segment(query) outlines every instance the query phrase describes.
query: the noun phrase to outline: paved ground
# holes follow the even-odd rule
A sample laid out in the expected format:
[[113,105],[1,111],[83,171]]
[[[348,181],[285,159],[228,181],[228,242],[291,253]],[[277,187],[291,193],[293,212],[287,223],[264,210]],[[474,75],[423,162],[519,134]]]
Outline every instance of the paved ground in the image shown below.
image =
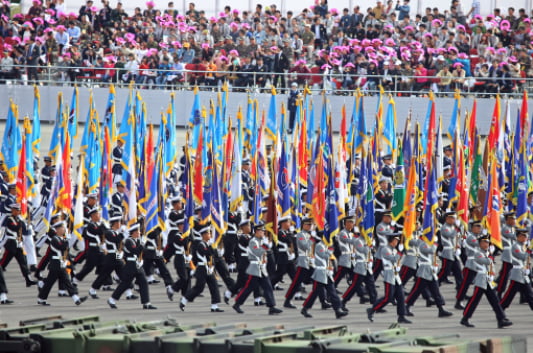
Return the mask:
[[[383,314],[376,314],[374,323],[370,323],[366,316],[367,305],[360,305],[357,300],[349,303],[350,315],[337,321],[332,310],[320,310],[320,304],[316,304],[312,311],[313,319],[306,319],[298,312],[302,302],[294,302],[299,309],[286,309],[280,316],[268,316],[266,307],[254,307],[250,298],[242,308],[245,312],[242,316],[234,312],[231,307],[224,304],[220,305],[226,312],[214,314],[210,312],[210,298],[206,287],[205,297],[199,298],[193,303],[188,304],[185,312],[181,312],[178,306],[180,295],[176,294],[174,302],[170,302],[166,296],[164,286],[160,284],[150,286],[151,301],[159,310],[142,310],[139,301],[128,301],[123,299],[118,302],[118,310],[111,310],[105,302],[110,292],[99,292],[100,300],[89,299],[80,306],[75,306],[70,298],[57,298],[57,287],[53,287],[49,300],[51,307],[37,306],[37,287],[26,288],[16,263],[11,263],[5,273],[6,280],[9,288],[9,297],[16,302],[12,305],[0,306],[0,321],[15,327],[20,320],[57,315],[69,318],[91,315],[99,315],[103,321],[120,319],[141,320],[152,320],[164,318],[168,315],[176,318],[178,322],[187,324],[211,322],[222,324],[245,322],[251,327],[258,327],[282,323],[287,327],[347,325],[352,332],[364,332],[368,329],[373,331],[385,329],[396,320],[395,307],[387,306],[388,312]],[[469,329],[460,325],[461,312],[453,309],[454,300],[453,285],[443,285],[442,290],[450,311],[454,313],[452,317],[444,319],[438,319],[436,307],[426,308],[423,300],[418,301],[413,309],[415,316],[411,325],[407,325],[410,334],[419,335],[437,335],[457,332],[463,338],[497,337],[507,335],[530,335],[532,326],[529,306],[517,304],[518,297],[507,312],[508,317],[514,322],[514,326],[507,329],[497,329],[495,317],[487,301],[483,299],[471,322],[476,323],[476,328]],[[92,274],[79,284],[80,294],[86,295],[91,282],[94,278]],[[278,306],[282,307],[284,291],[275,291]],[[347,287],[343,282],[341,288]],[[382,288],[378,288],[378,292],[382,292]],[[282,285],[287,288],[289,283]],[[409,289],[413,283],[408,283]]]

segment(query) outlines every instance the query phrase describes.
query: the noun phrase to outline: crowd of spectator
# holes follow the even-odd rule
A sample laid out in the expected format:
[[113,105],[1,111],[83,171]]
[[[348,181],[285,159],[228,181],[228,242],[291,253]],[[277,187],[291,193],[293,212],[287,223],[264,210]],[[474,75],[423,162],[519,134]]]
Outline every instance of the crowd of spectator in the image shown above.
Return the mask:
[[295,82],[299,85],[320,85],[334,91],[360,89],[371,91],[381,85],[387,90],[408,92],[430,90],[445,93],[458,89],[484,93],[513,92],[522,87],[532,75],[533,29],[528,15],[524,9],[494,9],[492,14],[484,17],[479,14],[479,0],[474,0],[467,9],[459,0],[454,0],[444,9],[426,8],[424,13],[413,16],[409,0],[377,2],[375,7],[337,9],[328,7],[327,0],[321,0],[297,13],[290,11],[283,13],[273,5],[267,6],[257,5],[254,11],[243,11],[226,6],[217,16],[209,17],[193,3],[189,3],[187,13],[179,13],[170,1],[165,9],[158,9],[153,1],[148,1],[144,9],[136,8],[133,13],[127,13],[120,2],[113,8],[104,0],[98,6],[89,0],[76,12],[66,13],[64,0],[34,0],[27,13],[12,14],[8,0],[0,0],[0,48],[0,79],[2,83],[13,80],[28,82],[43,80],[52,73],[56,79],[73,82],[90,78],[95,81],[127,84],[132,81],[143,87],[169,87],[185,84],[215,87],[227,81],[235,88],[276,86],[286,88]]

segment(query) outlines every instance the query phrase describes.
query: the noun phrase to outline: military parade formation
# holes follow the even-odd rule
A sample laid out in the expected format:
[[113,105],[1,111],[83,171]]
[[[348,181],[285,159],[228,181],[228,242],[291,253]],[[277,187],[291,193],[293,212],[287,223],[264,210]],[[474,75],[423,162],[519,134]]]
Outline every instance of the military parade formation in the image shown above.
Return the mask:
[[[454,126],[450,144],[444,147],[434,112],[435,101],[431,98],[424,133],[412,132],[409,119],[403,134],[396,133],[384,108],[371,134],[364,128],[363,97],[358,94],[349,130],[343,115],[338,146],[333,148],[331,117],[325,112],[317,132],[307,129],[306,96],[299,99],[294,129],[289,135],[283,122],[272,125],[252,112],[246,119],[256,116],[252,125],[240,115],[238,128],[207,117],[197,103],[182,151],[179,155],[173,102],[162,119],[157,140],[151,126],[148,130],[132,91],[119,132],[108,128],[115,107],[108,108],[102,124],[93,111],[83,134],[78,162],[73,162],[71,144],[74,136],[67,120],[56,121],[56,136],[41,168],[25,146],[31,136],[26,123],[15,169],[7,147],[3,143],[0,165],[1,214],[0,305],[13,304],[3,272],[15,258],[27,287],[37,287],[37,304],[45,306],[54,284],[58,284],[58,296],[70,297],[76,305],[103,297],[111,309],[120,309],[119,299],[140,300],[142,310],[158,309],[150,300],[150,291],[161,289],[185,313],[189,302],[210,300],[212,314],[225,312],[222,301],[240,315],[250,294],[256,307],[266,307],[269,316],[297,312],[309,319],[317,297],[322,310],[331,310],[338,320],[348,315],[356,294],[371,323],[391,304],[395,306],[397,323],[411,324],[415,304],[421,295],[427,307],[436,307],[438,318],[461,317],[456,321],[466,327],[474,327],[471,319],[484,294],[496,315],[498,329],[512,325],[505,312],[517,294],[533,311],[533,293],[530,277],[530,209],[533,205],[533,192],[529,192],[529,161],[528,118],[518,114],[516,133],[506,135],[508,121],[497,116],[485,141],[475,132],[475,110],[467,114],[464,133]],[[455,285],[456,297],[444,298],[441,292],[442,285]],[[288,284],[283,303],[277,303],[274,294]],[[509,154],[502,146],[512,140]],[[16,146],[16,133],[7,138]],[[273,131],[272,146],[265,142]]]

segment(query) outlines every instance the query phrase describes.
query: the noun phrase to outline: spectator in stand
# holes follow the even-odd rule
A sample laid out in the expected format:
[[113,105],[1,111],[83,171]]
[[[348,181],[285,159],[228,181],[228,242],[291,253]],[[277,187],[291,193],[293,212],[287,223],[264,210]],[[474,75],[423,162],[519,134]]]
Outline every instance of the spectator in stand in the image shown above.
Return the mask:
[[401,21],[405,18],[409,16],[410,12],[409,0],[403,0],[403,5],[400,5],[400,1],[398,0],[395,9],[399,12],[398,15],[398,20]]
[[291,83],[295,83],[299,86],[302,87],[306,86],[309,82],[310,78],[310,74],[311,72],[307,65],[306,61],[302,59],[295,61],[295,66],[288,71],[295,74],[295,79],[293,79]]
[[427,70],[422,62],[420,62],[416,67],[414,76],[415,76],[414,82],[413,91],[417,92],[428,88],[427,86],[429,79],[428,81],[427,74]]
[[128,60],[123,68],[127,71],[126,72],[122,77],[122,81],[126,83],[133,81],[134,83],[136,79],[138,74],[138,70],[139,66],[134,54],[130,53],[128,56]]
[[171,66],[169,60],[169,59],[166,55],[162,60],[158,67],[156,82],[156,84],[162,88],[167,84],[167,78],[170,74]]
[[453,64],[453,68],[452,75],[453,76],[452,83],[452,88],[455,89],[462,90],[465,83],[466,73],[466,72],[463,67],[463,63],[457,62]]
[[449,66],[446,65],[442,67],[442,68],[436,75],[439,79],[437,83],[438,88],[437,92],[443,93],[446,95],[450,92],[450,88],[452,83],[453,75],[449,70]]
[[514,82],[511,75],[509,66],[507,63],[503,63],[499,66],[501,66],[501,73],[499,81],[499,91],[502,93],[510,93],[513,91],[514,87]]

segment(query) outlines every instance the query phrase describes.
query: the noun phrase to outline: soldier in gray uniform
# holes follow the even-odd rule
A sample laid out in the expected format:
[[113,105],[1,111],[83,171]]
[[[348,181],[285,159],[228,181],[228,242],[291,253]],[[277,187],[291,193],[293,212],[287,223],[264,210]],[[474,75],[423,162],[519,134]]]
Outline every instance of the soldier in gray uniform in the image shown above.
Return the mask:
[[272,285],[270,281],[266,267],[266,251],[272,247],[272,241],[265,237],[265,227],[264,223],[260,222],[254,226],[255,235],[249,242],[248,250],[249,264],[247,269],[248,279],[245,285],[238,294],[235,299],[235,303],[232,307],[239,314],[245,313],[241,308],[248,296],[260,285],[263,290],[263,295],[269,308],[269,315],[279,314],[283,311],[275,307],[275,300]]
[[508,308],[517,292],[520,292],[527,302],[533,311],[533,289],[532,289],[529,276],[530,272],[530,254],[528,253],[526,244],[528,235],[528,229],[516,229],[516,241],[511,250],[512,266],[509,277],[510,279],[510,284],[505,294],[500,302],[500,304],[504,310]]
[[353,246],[354,252],[352,261],[353,263],[353,276],[351,284],[342,296],[343,311],[346,309],[346,304],[353,296],[357,291],[361,289],[363,283],[365,284],[369,297],[370,303],[374,304],[376,300],[377,296],[372,269],[372,261],[371,248],[366,243],[364,238],[360,234],[359,230],[356,226],[353,230]]
[[463,280],[457,292],[456,299],[455,309],[462,310],[464,309],[463,301],[470,286],[473,282],[476,275],[476,267],[474,261],[475,255],[479,249],[479,245],[477,237],[481,235],[482,228],[481,227],[481,222],[477,221],[472,222],[471,231],[468,235],[464,241],[464,249],[466,253],[467,260],[463,269]]
[[440,292],[437,277],[438,266],[436,263],[436,255],[437,246],[434,244],[429,244],[425,241],[420,241],[418,245],[419,254],[418,269],[416,275],[417,279],[413,287],[406,300],[406,312],[408,316],[414,316],[410,311],[410,307],[412,307],[421,293],[427,288],[434,299],[439,311],[438,316],[441,317],[448,317],[452,315],[452,313],[445,310],[444,307],[444,300]]
[[337,271],[334,277],[334,282],[336,288],[340,281],[348,275],[352,276],[352,259],[354,239],[352,235],[355,224],[355,218],[352,216],[347,216],[344,220],[344,229],[339,232],[335,238],[339,248],[339,253],[337,257],[338,264]]
[[[302,220],[302,231],[296,235],[296,243],[298,255],[296,259],[296,272],[291,284],[286,293],[284,307],[294,307],[294,305],[290,303],[291,299],[299,292],[302,283],[307,282],[311,276],[312,270],[310,266],[310,258],[312,255],[312,247],[313,243],[311,233],[313,230],[313,218],[307,217]],[[296,299],[302,298],[301,294],[299,294]]]
[[490,237],[483,233],[479,238],[479,249],[474,256],[474,261],[477,271],[474,281],[475,288],[472,296],[469,300],[463,313],[463,317],[460,322],[463,326],[470,327],[475,327],[469,321],[478,305],[484,293],[485,294],[496,316],[498,323],[498,328],[503,328],[512,325],[512,322],[507,319],[503,310],[499,302],[495,288],[493,268],[493,262],[489,255]]
[[382,255],[383,257],[383,281],[385,285],[385,295],[381,298],[377,299],[373,307],[367,309],[366,311],[369,321],[374,322],[374,313],[380,311],[389,303],[396,299],[396,312],[398,315],[398,323],[410,324],[411,322],[406,317],[404,290],[399,274],[399,263],[400,255],[396,249],[400,240],[400,234],[396,233],[389,233],[387,237],[387,245],[383,247]]
[[373,306],[373,307],[367,309],[367,315],[369,320],[373,323],[373,317],[375,313],[381,310],[389,303],[391,303],[395,298],[398,318],[398,323],[403,323],[407,324],[412,323],[405,317],[406,311],[404,293],[404,288],[401,283],[401,280],[398,273],[399,271],[399,263],[400,255],[396,249],[397,246],[400,240],[400,235],[397,233],[390,233],[388,236],[388,244],[383,247],[382,255],[383,267],[383,275],[385,291],[384,297],[377,299]]
[[333,277],[333,269],[330,262],[330,257],[332,252],[321,239],[324,231],[321,231],[313,237],[315,241],[314,253],[315,265],[315,269],[311,277],[313,280],[313,287],[306,300],[304,301],[301,313],[305,318],[310,318],[313,316],[307,312],[313,305],[318,296],[325,297],[327,296],[331,302],[333,308],[337,319],[344,317],[348,314],[346,311],[342,310],[341,301],[334,286]]
[[373,266],[373,272],[374,279],[375,281],[383,269],[382,262],[382,249],[387,247],[388,242],[387,235],[394,231],[392,224],[392,214],[390,210],[383,212],[382,222],[377,225],[376,230],[377,239],[378,243]]
[[515,228],[516,218],[515,213],[511,212],[505,214],[505,223],[501,227],[501,234],[503,249],[501,259],[503,263],[498,277],[498,281],[497,291],[500,298],[501,298],[506,289],[509,278],[509,274],[512,268],[511,249],[513,245],[516,241]]
[[461,265],[459,259],[461,252],[459,245],[458,247],[457,239],[459,232],[459,230],[456,225],[456,213],[452,211],[445,214],[445,222],[440,229],[440,237],[442,249],[440,254],[441,262],[442,263],[440,272],[438,274],[438,279],[439,285],[444,281],[446,281],[450,272],[452,272],[455,279],[456,289],[457,291],[463,281]]

